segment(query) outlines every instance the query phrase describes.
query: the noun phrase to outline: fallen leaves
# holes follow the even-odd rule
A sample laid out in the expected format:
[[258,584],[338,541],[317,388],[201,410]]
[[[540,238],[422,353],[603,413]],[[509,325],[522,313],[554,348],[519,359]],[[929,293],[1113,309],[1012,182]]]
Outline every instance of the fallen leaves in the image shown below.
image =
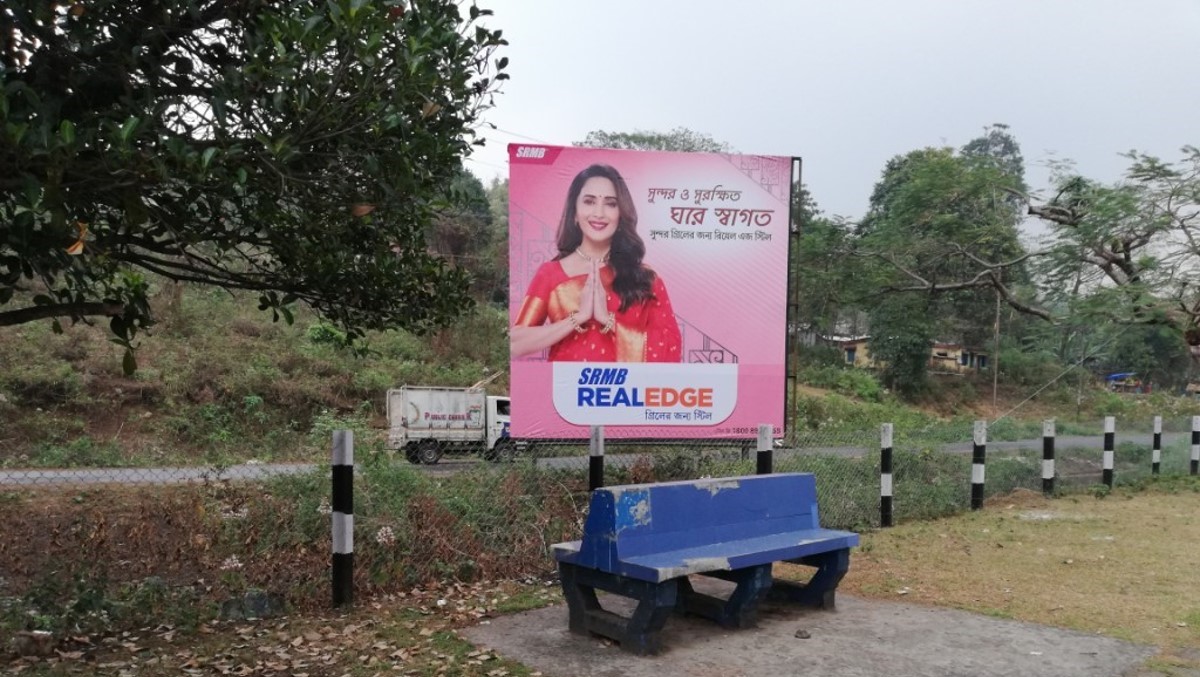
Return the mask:
[[215,675],[239,677],[286,675],[307,676],[352,674],[409,675],[465,675],[507,677],[514,669],[490,649],[473,647],[454,636],[453,630],[495,615],[518,594],[547,602],[559,600],[557,588],[539,580],[523,581],[485,581],[474,584],[451,583],[382,596],[347,613],[298,615],[259,621],[212,621],[189,631],[166,625],[105,637],[69,636],[49,655],[24,657],[6,665],[0,659],[0,672],[19,674],[38,664],[62,666],[66,673],[92,674],[100,669],[115,675]]

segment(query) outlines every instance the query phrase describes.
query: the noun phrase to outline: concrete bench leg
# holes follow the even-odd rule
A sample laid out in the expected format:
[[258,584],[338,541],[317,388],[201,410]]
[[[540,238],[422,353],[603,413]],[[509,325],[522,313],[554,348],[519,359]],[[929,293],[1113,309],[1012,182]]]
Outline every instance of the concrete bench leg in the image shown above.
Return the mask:
[[787,581],[775,581],[770,594],[772,598],[780,598],[805,605],[831,610],[835,608],[835,593],[838,585],[848,570],[849,564],[849,549],[843,549],[806,557],[790,562],[816,567],[817,570],[807,584],[802,585]]
[[756,621],[759,602],[772,585],[771,564],[766,564],[733,571],[711,572],[703,574],[736,583],[737,587],[727,600],[696,592],[687,577],[680,579],[679,605],[680,610],[714,620],[723,627],[734,628],[753,627]]
[[[653,583],[560,562],[559,573],[569,612],[569,628],[571,632],[584,635],[595,634],[617,641],[622,649],[638,655],[654,654],[661,650],[661,630],[677,605],[678,595],[678,580]],[[603,609],[600,605],[595,592],[598,589],[633,599],[639,603],[629,619]]]

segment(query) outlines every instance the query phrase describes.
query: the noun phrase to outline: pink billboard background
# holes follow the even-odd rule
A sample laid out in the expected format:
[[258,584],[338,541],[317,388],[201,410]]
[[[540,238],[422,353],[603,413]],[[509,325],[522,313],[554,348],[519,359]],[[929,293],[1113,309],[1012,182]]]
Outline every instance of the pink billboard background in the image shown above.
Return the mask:
[[[647,247],[644,262],[663,279],[683,337],[682,362],[735,362],[738,366],[736,407],[728,418],[716,424],[687,426],[605,426],[608,438],[754,438],[759,424],[772,424],[775,436],[782,436],[785,389],[785,352],[789,203],[792,158],[768,156],[629,151],[520,144],[509,145],[510,323],[516,317],[533,275],[541,264],[556,257],[556,233],[570,182],[582,170],[595,163],[612,165],[625,178],[637,208],[639,234]],[[554,408],[552,386],[553,366],[542,353],[511,360],[512,434],[519,438],[580,438],[588,436],[588,428],[567,423]]]

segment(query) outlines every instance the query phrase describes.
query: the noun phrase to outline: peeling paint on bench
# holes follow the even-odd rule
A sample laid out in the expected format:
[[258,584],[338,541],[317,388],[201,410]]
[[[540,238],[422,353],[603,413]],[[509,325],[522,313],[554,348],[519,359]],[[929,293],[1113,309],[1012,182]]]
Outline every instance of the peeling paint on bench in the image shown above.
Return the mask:
[[618,531],[629,528],[649,525],[651,520],[651,506],[649,489],[639,491],[626,491],[614,495],[616,506],[615,526]]
[[[659,647],[659,631],[670,615],[678,610],[709,617],[727,628],[752,626],[759,598],[769,589],[801,604],[833,609],[836,588],[849,566],[849,550],[859,543],[856,533],[820,528],[815,477],[807,472],[778,474],[601,488],[593,491],[581,541],[556,544],[553,548],[570,614],[570,630],[582,634],[595,633],[620,642],[623,649],[638,653],[655,653]],[[712,575],[735,583],[734,593],[725,601],[700,594],[690,586],[688,575]],[[604,590],[638,600],[638,611],[627,620],[604,612],[594,592]],[[772,580],[772,564],[787,561],[818,569],[805,586]]]
[[705,481],[697,487],[697,489],[706,490],[709,494],[714,496],[724,490],[732,490],[740,488],[740,482],[735,479],[723,479],[715,480]]

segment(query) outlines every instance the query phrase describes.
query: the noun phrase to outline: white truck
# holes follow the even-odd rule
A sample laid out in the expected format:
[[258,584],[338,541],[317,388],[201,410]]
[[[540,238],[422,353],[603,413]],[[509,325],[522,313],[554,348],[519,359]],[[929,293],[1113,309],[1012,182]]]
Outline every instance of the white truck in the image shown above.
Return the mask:
[[516,453],[516,442],[509,436],[510,418],[510,399],[505,396],[490,396],[481,388],[424,387],[407,385],[387,391],[388,447],[404,451],[407,459],[414,464],[436,464],[447,451],[479,451],[486,459],[495,461],[510,460]]

